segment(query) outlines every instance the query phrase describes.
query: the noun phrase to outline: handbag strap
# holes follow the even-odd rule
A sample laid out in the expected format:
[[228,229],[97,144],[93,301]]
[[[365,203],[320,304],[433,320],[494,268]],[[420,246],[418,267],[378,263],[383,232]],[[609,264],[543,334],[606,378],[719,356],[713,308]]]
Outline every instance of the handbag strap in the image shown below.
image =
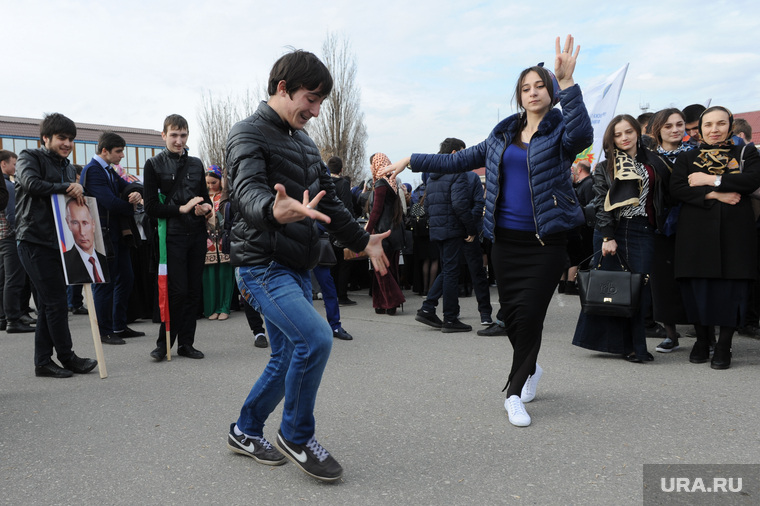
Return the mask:
[[[617,258],[620,264],[624,271],[630,272],[631,270],[627,263],[622,255],[616,254],[611,256],[613,256]],[[581,261],[578,265],[579,269],[585,262],[589,261],[597,254],[601,254],[601,250],[598,250],[588,257]],[[603,257],[600,255],[600,260],[595,268],[600,270]]]

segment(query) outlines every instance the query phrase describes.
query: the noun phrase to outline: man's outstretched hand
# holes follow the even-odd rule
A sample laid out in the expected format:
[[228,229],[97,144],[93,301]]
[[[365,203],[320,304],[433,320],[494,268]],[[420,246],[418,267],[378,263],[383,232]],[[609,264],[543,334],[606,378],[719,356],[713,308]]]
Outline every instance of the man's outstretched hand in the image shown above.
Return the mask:
[[381,234],[374,234],[370,235],[370,239],[364,251],[369,257],[374,269],[381,275],[386,275],[389,264],[389,261],[384,252],[382,245],[382,240],[389,236],[391,231],[389,230]]
[[319,192],[315,198],[310,201],[308,191],[304,191],[303,202],[300,202],[288,196],[284,186],[279,183],[273,187],[277,192],[272,210],[273,216],[276,221],[281,224],[291,223],[302,220],[307,217],[327,223],[330,223],[330,218],[326,215],[314,209],[325,194],[324,190]]

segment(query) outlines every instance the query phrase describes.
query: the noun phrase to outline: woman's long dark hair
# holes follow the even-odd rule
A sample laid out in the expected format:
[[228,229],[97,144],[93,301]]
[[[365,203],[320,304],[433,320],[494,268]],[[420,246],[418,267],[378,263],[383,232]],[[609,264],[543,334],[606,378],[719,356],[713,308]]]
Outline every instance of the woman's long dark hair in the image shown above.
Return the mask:
[[637,134],[636,149],[637,147],[636,157],[637,161],[646,162],[646,156],[645,149],[642,143],[642,132],[640,123],[632,116],[628,114],[623,114],[614,117],[610,122],[603,137],[603,150],[605,154],[606,164],[606,169],[611,179],[614,177],[615,148],[616,150],[614,132],[616,126],[621,122],[626,121],[633,127]]

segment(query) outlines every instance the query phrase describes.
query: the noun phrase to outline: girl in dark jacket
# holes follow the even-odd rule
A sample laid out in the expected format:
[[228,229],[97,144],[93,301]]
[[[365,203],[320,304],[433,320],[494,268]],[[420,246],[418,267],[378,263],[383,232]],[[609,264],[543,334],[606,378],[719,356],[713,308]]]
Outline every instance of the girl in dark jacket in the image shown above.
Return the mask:
[[689,319],[695,326],[697,340],[690,354],[690,362],[703,363],[709,360],[709,325],[720,326],[720,332],[711,363],[713,369],[726,369],[730,366],[732,337],[736,327],[740,326],[745,316],[747,297],[751,282],[757,275],[757,263],[755,221],[749,195],[760,186],[760,156],[755,148],[742,149],[730,140],[733,117],[726,107],[715,106],[703,111],[699,121],[701,143],[697,149],[679,155],[674,166],[671,182],[671,194],[683,202],[677,229],[675,259],[675,274],[681,285],[684,302]]
[[[484,236],[494,241],[492,252],[500,303],[499,319],[504,323],[478,332],[487,335],[507,334],[514,349],[512,365],[507,384],[505,406],[511,424],[526,427],[532,423],[523,403],[534,400],[538,381],[543,372],[536,362],[540,347],[544,318],[564,265],[568,231],[584,223],[583,213],[575,198],[570,177],[570,167],[576,155],[593,143],[593,129],[578,86],[574,84],[573,75],[580,46],[573,55],[574,38],[568,35],[562,51],[556,38],[555,76],[541,66],[526,68],[519,77],[515,93],[516,102],[522,111],[500,122],[484,142],[450,155],[414,155],[401,160],[387,169],[397,174],[408,165],[416,172],[462,172],[486,166],[486,209],[484,217]],[[558,101],[562,104],[562,112],[552,107]]]
[[368,220],[365,228],[370,234],[381,233],[391,229],[391,235],[383,240],[383,248],[389,261],[388,271],[390,275],[381,275],[375,272],[372,281],[373,306],[377,314],[395,315],[397,307],[401,306],[405,300],[399,284],[399,268],[400,252],[403,246],[403,213],[395,181],[378,175],[378,170],[390,164],[388,157],[382,153],[376,153],[370,157],[373,179],[374,193]]
[[679,287],[674,275],[675,238],[675,229],[680,208],[669,194],[670,178],[675,161],[680,153],[694,149],[693,145],[683,142],[685,131],[685,119],[682,112],[676,108],[668,108],[656,113],[650,124],[652,136],[654,140],[653,152],[650,157],[653,162],[664,165],[667,170],[661,172],[663,177],[658,180],[658,186],[661,190],[662,204],[662,212],[658,212],[657,220],[658,228],[654,238],[654,252],[650,282],[652,295],[654,320],[662,323],[668,336],[656,347],[656,351],[666,353],[679,349],[679,335],[676,331],[676,325],[688,322]]
[[[594,184],[596,215],[597,219],[594,235],[594,248],[597,252],[592,263],[608,270],[621,270],[620,260],[611,258],[619,254],[633,273],[649,274],[651,266],[655,225],[655,206],[658,175],[650,162],[641,140],[641,128],[635,117],[625,114],[612,119],[604,134],[603,145],[606,159],[597,165],[594,172]],[[653,360],[653,356],[647,350],[643,311],[649,290],[642,290],[639,308],[632,318],[627,318],[580,314],[573,341],[574,345],[597,351],[622,354],[623,358],[632,362],[640,363]]]

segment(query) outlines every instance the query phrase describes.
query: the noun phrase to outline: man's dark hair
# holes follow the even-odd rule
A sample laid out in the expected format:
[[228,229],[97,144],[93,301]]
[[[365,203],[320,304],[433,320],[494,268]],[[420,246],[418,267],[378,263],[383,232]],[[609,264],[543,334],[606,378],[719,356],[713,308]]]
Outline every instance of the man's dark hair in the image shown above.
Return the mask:
[[123,137],[115,133],[110,131],[106,131],[101,134],[98,141],[97,152],[98,154],[102,153],[103,149],[109,152],[116,148],[122,148],[126,147],[126,143]]
[[651,130],[649,128],[650,123],[655,113],[651,112],[644,112],[637,117],[637,120],[647,134],[651,133]]
[[341,158],[337,156],[333,156],[327,161],[327,165],[329,169],[331,174],[335,174],[336,175],[341,173],[343,169],[343,163]]
[[177,130],[186,130],[189,132],[188,122],[183,116],[176,114],[171,114],[165,118],[163,129],[163,133],[167,133],[170,128],[173,128]]
[[446,138],[440,145],[439,154],[449,154],[455,151],[459,151],[466,148],[466,144],[462,140],[455,138]]
[[586,160],[581,160],[576,164],[579,169],[586,172],[586,173],[590,174],[591,168],[591,167],[590,163]]
[[78,164],[74,164],[73,166],[75,169],[77,175],[81,175],[82,169],[83,171],[83,166]]
[[268,92],[270,96],[276,95],[278,83],[284,80],[287,93],[291,95],[302,87],[310,92],[319,89],[319,96],[326,97],[331,92],[333,85],[333,79],[328,69],[318,57],[312,53],[301,50],[294,50],[277,60],[271,70],[268,83]]
[[75,123],[67,117],[59,113],[46,114],[40,125],[40,138],[44,145],[44,137],[52,138],[56,135],[62,135],[73,140],[77,134],[77,129]]
[[[744,134],[744,136],[748,141],[751,140],[752,134],[752,127],[746,119],[742,118],[734,118],[733,131],[734,135],[740,133]],[[0,156],[0,160],[2,159]]]
[[18,157],[14,152],[6,150],[0,150],[0,162],[4,162],[8,161],[12,159],[17,159]]
[[706,107],[700,104],[691,104],[683,109],[682,113],[683,112],[685,123],[691,123],[695,122],[699,120],[700,116],[706,109]]

